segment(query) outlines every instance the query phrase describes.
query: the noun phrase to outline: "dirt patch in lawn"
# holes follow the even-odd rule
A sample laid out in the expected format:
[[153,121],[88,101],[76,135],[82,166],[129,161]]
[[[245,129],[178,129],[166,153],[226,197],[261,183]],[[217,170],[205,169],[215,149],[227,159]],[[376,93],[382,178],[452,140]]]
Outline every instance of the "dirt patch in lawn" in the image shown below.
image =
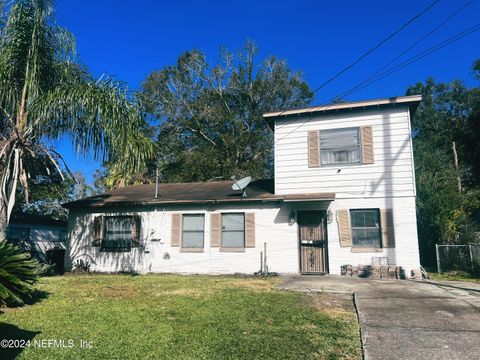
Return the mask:
[[201,297],[209,297],[214,293],[213,290],[201,290],[193,288],[181,288],[179,289],[171,290],[167,290],[155,293],[155,296],[161,297],[164,296],[181,296],[198,298]]
[[135,292],[133,287],[129,286],[104,286],[106,287],[101,287],[98,292],[99,292],[100,297],[105,298],[112,298],[131,299],[136,297],[137,296]]
[[239,277],[222,277],[217,281],[223,285],[221,286],[226,285],[230,287],[241,288],[257,291],[269,291],[273,289],[273,286],[280,282],[280,277],[243,277],[237,276]]
[[348,316],[355,312],[352,296],[350,295],[322,293],[311,293],[303,298],[308,304],[314,307],[320,311],[325,312],[334,317],[339,317]]

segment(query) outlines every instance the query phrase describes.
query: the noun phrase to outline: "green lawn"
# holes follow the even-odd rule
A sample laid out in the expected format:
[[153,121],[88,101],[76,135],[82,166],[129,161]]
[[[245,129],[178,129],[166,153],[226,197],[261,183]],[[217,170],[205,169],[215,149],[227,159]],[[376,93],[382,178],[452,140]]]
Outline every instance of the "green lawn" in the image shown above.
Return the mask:
[[440,273],[440,274],[436,272],[429,272],[429,275],[432,280],[436,280],[443,281],[441,280],[454,281],[461,281],[476,282],[480,282],[480,277],[477,275],[475,275],[468,273],[460,271],[451,271],[453,272]]
[[[4,309],[0,317],[0,338],[15,339],[31,339],[30,347],[11,353],[21,359],[69,359],[73,358],[146,359],[178,358],[183,359],[353,359],[362,358],[357,319],[350,299],[332,295],[311,295],[272,289],[278,278],[256,278],[164,275],[84,275],[41,278],[37,287],[46,293],[45,297],[32,305],[14,309]],[[70,338],[75,343],[74,348],[40,348],[34,344],[47,339],[64,339],[66,347]],[[80,340],[92,342],[93,348],[79,348]]]

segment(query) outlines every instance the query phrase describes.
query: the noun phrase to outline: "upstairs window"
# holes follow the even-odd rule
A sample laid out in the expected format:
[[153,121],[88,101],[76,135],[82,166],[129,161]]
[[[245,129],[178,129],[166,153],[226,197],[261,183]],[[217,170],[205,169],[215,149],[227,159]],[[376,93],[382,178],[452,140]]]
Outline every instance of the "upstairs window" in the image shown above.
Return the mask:
[[357,164],[361,163],[361,147],[360,143],[359,128],[348,128],[344,129],[324,130],[320,131],[320,144],[321,166],[325,166],[343,164]]
[[379,209],[356,209],[351,211],[350,209],[352,237],[352,247],[369,248],[381,248],[380,215]]

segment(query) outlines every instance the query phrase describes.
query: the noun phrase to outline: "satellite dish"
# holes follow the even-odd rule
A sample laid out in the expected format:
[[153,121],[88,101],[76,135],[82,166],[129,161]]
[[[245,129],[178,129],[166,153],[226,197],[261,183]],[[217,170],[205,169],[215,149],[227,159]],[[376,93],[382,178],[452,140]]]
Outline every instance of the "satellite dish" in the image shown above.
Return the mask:
[[233,176],[232,179],[234,182],[233,186],[232,184],[232,189],[235,190],[240,191],[244,191],[242,195],[242,197],[246,197],[247,195],[244,189],[248,186],[252,179],[250,176],[248,176],[237,181]]

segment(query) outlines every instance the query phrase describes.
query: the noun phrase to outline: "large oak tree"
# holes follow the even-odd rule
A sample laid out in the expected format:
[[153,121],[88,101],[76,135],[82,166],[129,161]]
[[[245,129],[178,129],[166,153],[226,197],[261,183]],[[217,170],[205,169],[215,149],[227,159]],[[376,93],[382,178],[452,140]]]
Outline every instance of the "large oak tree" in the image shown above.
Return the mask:
[[313,94],[299,72],[292,71],[285,62],[273,56],[269,56],[262,60],[257,59],[259,50],[249,41],[242,50],[235,54],[227,51],[222,51],[215,65],[208,61],[204,53],[197,50],[186,52],[179,57],[176,64],[151,73],[145,81],[139,96],[145,109],[158,121],[158,157],[156,166],[160,167],[163,181],[206,181],[212,179],[251,175],[256,178],[271,177],[273,166],[272,160],[273,134],[261,116],[265,112],[281,109],[305,106],[312,100]]

